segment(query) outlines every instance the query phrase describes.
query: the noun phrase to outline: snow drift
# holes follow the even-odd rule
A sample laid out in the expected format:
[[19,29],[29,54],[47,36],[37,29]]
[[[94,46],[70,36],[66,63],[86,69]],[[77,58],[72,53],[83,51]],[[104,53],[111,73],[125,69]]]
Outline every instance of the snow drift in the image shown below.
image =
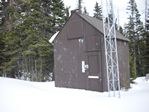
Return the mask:
[[19,80],[15,79],[5,78],[0,77],[0,112],[61,112],[114,112],[149,112],[149,81],[146,81],[144,77],[137,78],[135,81],[135,84],[131,85],[131,89],[127,91],[121,91],[121,98],[113,97],[108,97],[108,93],[106,92],[102,93],[83,90],[72,89],[60,88],[55,88],[54,86],[54,82],[32,82]]

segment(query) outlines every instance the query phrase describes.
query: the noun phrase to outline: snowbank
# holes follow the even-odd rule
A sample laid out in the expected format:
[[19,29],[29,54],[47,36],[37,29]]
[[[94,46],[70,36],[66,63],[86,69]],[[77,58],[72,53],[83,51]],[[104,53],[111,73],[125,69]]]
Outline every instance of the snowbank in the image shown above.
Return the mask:
[[0,80],[0,112],[61,112],[114,112],[149,112],[149,81],[147,82],[144,77],[138,78],[135,80],[135,84],[131,85],[131,89],[127,91],[121,91],[121,98],[113,97],[108,97],[108,93],[106,92],[102,93],[83,90],[72,89],[60,88],[55,88],[54,86],[54,82],[31,82],[1,77]]

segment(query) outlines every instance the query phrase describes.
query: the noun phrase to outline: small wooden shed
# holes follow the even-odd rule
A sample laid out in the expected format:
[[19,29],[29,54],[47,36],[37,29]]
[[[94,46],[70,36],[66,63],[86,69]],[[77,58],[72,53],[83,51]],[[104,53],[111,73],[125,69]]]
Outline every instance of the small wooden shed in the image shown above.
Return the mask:
[[[62,87],[73,88],[90,90],[97,91],[107,91],[107,81],[106,74],[105,57],[104,40],[103,29],[103,25],[102,21],[84,14],[80,14],[79,12],[75,11],[71,14],[71,15],[69,19],[64,26],[60,32],[52,39],[54,42],[54,64],[55,86],[58,87]],[[120,74],[120,79],[121,87],[129,88],[129,75],[128,50],[128,40],[125,38],[118,32],[116,32],[117,35],[119,64]]]

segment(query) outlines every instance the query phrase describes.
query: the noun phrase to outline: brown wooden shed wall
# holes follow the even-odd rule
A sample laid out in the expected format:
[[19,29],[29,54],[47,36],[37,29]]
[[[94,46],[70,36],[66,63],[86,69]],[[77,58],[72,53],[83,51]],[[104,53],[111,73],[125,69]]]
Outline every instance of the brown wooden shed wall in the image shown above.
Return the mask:
[[[71,88],[84,89],[96,91],[106,91],[107,89],[106,72],[105,61],[104,46],[104,42],[103,35],[101,32],[97,31],[97,29],[92,26],[83,19],[76,14],[73,14],[60,33],[59,33],[54,42],[54,66],[55,82],[55,86],[60,87],[67,87]],[[126,85],[126,81],[127,80],[129,75],[127,74],[129,73],[128,68],[128,46],[126,42],[122,41],[118,41],[118,55],[120,56],[119,60],[120,70],[120,74],[122,82],[121,86],[125,86],[130,83],[128,82]],[[88,63],[90,68],[86,70],[85,73],[82,73],[81,64],[82,61],[85,61],[87,65]],[[89,76],[97,76],[100,78],[89,78]]]

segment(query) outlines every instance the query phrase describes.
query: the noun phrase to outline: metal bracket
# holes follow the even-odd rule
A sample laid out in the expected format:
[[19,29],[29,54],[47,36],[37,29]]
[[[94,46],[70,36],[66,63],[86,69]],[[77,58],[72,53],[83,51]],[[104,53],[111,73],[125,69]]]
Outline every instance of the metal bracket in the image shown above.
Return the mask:
[[84,63],[86,62],[84,61],[82,61],[82,73],[86,73],[85,72],[89,67],[89,65]]

